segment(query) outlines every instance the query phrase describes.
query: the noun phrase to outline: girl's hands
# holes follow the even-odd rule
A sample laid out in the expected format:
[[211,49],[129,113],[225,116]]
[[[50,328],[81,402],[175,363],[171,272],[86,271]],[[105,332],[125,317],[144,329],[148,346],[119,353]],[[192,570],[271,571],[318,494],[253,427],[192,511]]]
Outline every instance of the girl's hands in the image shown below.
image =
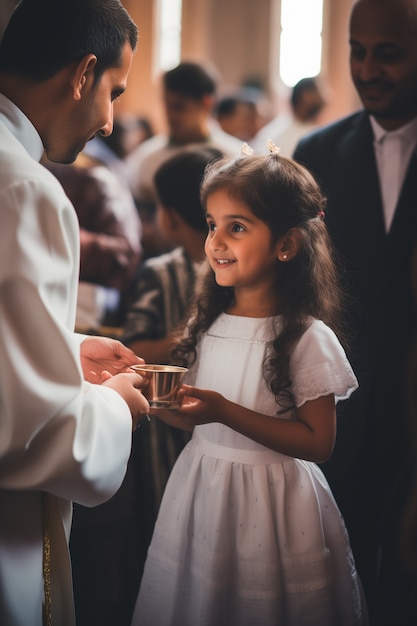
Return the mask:
[[196,388],[183,384],[178,393],[178,399],[182,400],[182,406],[178,409],[151,409],[150,414],[160,419],[166,423],[181,430],[192,431],[196,425],[218,421],[222,411],[222,408],[227,401],[222,395],[216,392]]
[[179,399],[183,399],[181,407],[173,412],[181,419],[185,426],[192,427],[196,425],[219,421],[225,403],[227,402],[223,396],[216,392],[208,390],[200,389],[183,384],[179,392]]

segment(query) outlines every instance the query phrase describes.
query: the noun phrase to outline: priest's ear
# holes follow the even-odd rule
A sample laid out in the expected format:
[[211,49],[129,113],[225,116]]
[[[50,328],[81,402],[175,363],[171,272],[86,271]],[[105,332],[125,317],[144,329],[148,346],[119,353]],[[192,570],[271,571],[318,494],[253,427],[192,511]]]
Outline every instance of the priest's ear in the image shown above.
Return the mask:
[[80,100],[85,89],[89,84],[94,85],[94,71],[97,61],[97,56],[90,54],[82,58],[76,65],[73,72],[72,79],[73,96],[75,100]]

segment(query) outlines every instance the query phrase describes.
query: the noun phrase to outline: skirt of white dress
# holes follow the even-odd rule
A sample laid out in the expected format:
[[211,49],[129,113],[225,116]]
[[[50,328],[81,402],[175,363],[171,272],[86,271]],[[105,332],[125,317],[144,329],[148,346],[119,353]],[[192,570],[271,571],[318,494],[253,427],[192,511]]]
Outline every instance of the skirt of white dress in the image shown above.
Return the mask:
[[366,611],[344,523],[322,472],[314,463],[290,458],[268,450],[240,450],[219,445],[204,437],[204,427],[196,427],[192,440],[181,453],[168,482],[149,551],[133,621],[134,626],[277,626],[362,626],[367,624]]

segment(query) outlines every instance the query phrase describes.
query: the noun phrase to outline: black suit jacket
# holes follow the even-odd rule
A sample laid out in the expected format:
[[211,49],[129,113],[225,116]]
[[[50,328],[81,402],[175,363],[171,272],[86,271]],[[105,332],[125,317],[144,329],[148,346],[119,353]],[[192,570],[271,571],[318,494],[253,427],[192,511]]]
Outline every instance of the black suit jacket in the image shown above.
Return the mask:
[[415,318],[410,277],[411,256],[417,241],[417,158],[414,152],[401,193],[389,235],[385,231],[377,169],[373,146],[373,134],[367,112],[361,111],[319,130],[300,140],[293,157],[308,167],[317,178],[328,198],[326,220],[330,233],[347,271],[348,290],[350,294],[350,325],[354,332],[349,357],[359,380],[360,388],[349,401],[342,403],[339,412],[338,437],[332,462],[337,470],[345,471],[355,465],[359,455],[369,455],[370,463],[376,463],[373,474],[386,482],[385,489],[394,481],[392,468],[401,464],[407,449],[407,429],[404,406],[404,373],[407,357],[415,327]]

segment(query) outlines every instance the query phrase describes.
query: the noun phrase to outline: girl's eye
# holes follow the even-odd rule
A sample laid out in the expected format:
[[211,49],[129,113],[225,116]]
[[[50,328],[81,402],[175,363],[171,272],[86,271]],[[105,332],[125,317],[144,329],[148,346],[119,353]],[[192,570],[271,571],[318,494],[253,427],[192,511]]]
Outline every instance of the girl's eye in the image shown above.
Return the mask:
[[211,232],[215,231],[216,227],[216,225],[212,222],[210,222],[207,224],[209,232]]
[[237,223],[234,223],[232,227],[232,232],[234,232],[239,233],[244,231],[245,230],[243,226],[241,224]]

